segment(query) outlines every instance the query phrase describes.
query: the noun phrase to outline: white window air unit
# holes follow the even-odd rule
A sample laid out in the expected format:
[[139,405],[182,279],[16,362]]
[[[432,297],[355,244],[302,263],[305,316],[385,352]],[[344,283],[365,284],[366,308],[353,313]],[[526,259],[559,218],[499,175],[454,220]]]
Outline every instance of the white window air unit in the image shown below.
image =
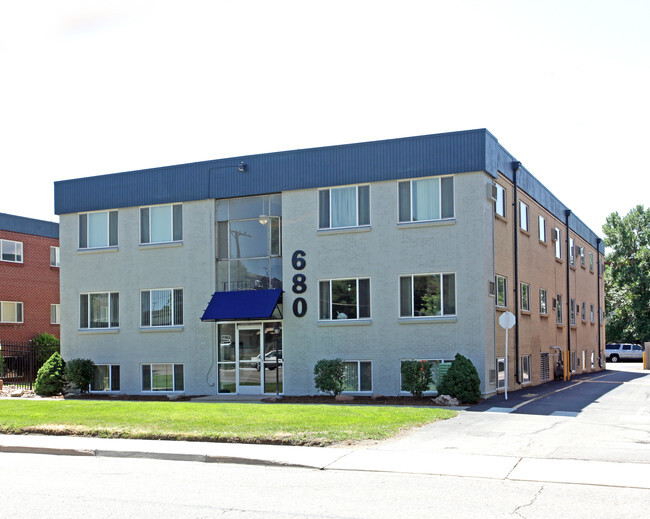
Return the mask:
[[494,281],[489,281],[489,295],[491,296],[495,296],[496,292],[495,283]]
[[488,187],[488,193],[487,195],[489,200],[495,202],[497,201],[498,193],[497,186],[494,184],[488,184],[487,189]]

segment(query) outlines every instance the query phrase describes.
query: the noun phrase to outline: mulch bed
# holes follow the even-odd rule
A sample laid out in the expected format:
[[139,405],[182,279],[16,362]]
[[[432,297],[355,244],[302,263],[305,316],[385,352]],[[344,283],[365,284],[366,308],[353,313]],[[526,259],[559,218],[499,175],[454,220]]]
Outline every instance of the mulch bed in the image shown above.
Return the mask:
[[354,396],[352,400],[336,400],[333,396],[319,395],[314,396],[285,396],[276,401],[274,397],[262,399],[265,402],[276,403],[299,404],[324,404],[347,405],[383,405],[394,406],[398,405],[415,406],[436,406],[431,397],[425,397],[417,398],[410,396]]

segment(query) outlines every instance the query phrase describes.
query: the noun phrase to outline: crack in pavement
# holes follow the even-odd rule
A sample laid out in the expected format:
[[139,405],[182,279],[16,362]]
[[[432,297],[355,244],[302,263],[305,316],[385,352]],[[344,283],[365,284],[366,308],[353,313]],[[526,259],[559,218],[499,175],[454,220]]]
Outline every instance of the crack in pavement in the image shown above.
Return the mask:
[[544,489],[544,485],[541,485],[540,487],[532,498],[530,502],[526,504],[518,506],[513,510],[512,515],[516,515],[523,518],[526,517],[520,513],[520,509],[521,510],[528,507],[532,507],[541,494]]

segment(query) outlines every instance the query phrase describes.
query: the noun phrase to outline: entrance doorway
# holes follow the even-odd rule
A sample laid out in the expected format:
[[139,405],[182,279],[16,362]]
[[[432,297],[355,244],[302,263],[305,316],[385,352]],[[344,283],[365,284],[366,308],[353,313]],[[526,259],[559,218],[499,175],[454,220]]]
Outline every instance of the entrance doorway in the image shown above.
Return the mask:
[[218,324],[218,393],[255,394],[283,392],[283,367],[280,332],[281,328],[281,322],[269,321],[257,323],[224,323]]

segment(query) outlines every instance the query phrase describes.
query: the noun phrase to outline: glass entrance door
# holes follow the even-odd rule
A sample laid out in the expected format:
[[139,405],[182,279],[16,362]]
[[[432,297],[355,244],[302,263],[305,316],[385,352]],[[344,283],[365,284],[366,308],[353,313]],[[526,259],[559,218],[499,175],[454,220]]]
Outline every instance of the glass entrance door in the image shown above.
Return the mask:
[[241,394],[258,394],[262,392],[262,373],[260,369],[261,353],[263,350],[263,330],[262,325],[239,325],[237,328],[237,356],[238,360],[237,367],[237,392]]

